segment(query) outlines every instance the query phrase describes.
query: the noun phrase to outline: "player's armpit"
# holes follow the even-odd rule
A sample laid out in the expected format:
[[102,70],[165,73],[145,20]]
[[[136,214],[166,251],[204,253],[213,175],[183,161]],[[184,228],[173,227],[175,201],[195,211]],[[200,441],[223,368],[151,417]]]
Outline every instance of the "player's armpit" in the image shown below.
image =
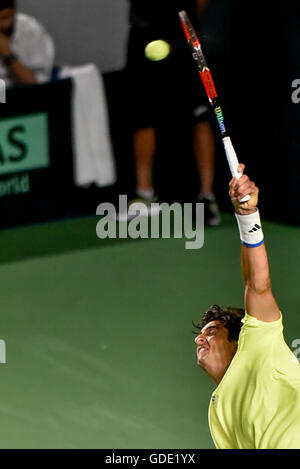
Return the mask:
[[271,288],[268,288],[264,291],[259,292],[252,288],[248,284],[245,287],[245,296],[244,300],[245,304],[245,309],[248,314],[262,321],[267,322],[271,322],[280,319],[281,315],[280,311],[277,304],[272,292]]

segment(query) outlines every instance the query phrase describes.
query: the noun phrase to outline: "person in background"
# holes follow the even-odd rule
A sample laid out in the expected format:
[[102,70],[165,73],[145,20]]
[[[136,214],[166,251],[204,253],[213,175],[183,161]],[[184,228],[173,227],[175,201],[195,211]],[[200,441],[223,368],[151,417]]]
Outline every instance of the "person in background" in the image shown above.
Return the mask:
[[0,0],[0,78],[4,80],[7,86],[11,86],[21,84],[34,84],[44,82],[50,80],[54,63],[55,50],[53,41],[44,28],[36,19],[26,14],[21,13],[16,10],[16,0]]
[[[173,109],[178,101],[183,99],[188,105],[186,116],[191,122],[193,129],[194,151],[199,179],[199,193],[196,201],[205,203],[205,221],[207,225],[215,226],[219,224],[221,220],[219,210],[214,193],[215,159],[215,144],[213,132],[209,122],[210,114],[208,102],[203,90],[201,95],[201,84],[193,60],[192,55],[186,43],[180,24],[178,16],[179,11],[185,9],[188,13],[195,26],[201,18],[208,0],[145,0],[130,0],[130,22],[131,26],[128,44],[127,68],[129,75],[130,93],[132,97],[133,133],[133,148],[135,161],[136,179],[136,197],[132,202],[141,201],[150,207],[152,202],[156,200],[152,174],[154,159],[157,147],[157,121],[162,112],[166,113],[166,119],[174,115],[177,111]],[[147,58],[147,45],[159,40],[170,45],[171,53],[161,60]]]

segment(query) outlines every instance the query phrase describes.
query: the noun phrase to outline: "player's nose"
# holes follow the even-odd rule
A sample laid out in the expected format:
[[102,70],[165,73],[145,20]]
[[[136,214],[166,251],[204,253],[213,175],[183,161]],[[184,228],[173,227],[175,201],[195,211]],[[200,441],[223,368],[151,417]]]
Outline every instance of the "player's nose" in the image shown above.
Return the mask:
[[198,345],[200,345],[204,343],[205,341],[205,337],[204,339],[203,334],[199,334],[195,339],[195,343]]

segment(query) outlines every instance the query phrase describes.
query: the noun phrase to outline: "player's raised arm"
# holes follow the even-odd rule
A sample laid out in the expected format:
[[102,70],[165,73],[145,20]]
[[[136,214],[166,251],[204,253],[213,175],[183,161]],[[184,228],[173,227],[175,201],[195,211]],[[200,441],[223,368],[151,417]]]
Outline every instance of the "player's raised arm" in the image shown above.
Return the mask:
[[[229,194],[233,203],[237,220],[239,226],[241,242],[241,266],[245,284],[245,309],[248,314],[266,322],[274,321],[280,318],[280,312],[272,293],[269,265],[259,213],[257,206],[259,190],[251,180],[245,174],[238,180],[234,177],[229,184]],[[243,204],[238,201],[249,194],[251,199]],[[245,166],[240,163],[238,171],[243,173]]]

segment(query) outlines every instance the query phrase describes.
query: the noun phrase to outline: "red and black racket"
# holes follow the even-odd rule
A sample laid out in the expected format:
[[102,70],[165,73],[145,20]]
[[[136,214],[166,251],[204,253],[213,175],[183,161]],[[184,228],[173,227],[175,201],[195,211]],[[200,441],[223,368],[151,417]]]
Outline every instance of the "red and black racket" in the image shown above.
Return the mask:
[[[209,101],[214,110],[220,130],[228,163],[233,177],[240,178],[242,174],[237,171],[239,164],[238,159],[230,138],[226,130],[222,109],[218,101],[218,96],[211,73],[203,53],[200,41],[192,24],[185,10],[178,13],[185,36],[192,50],[193,57],[197,64],[199,73]],[[239,202],[245,202],[249,200],[250,196],[248,195]]]

